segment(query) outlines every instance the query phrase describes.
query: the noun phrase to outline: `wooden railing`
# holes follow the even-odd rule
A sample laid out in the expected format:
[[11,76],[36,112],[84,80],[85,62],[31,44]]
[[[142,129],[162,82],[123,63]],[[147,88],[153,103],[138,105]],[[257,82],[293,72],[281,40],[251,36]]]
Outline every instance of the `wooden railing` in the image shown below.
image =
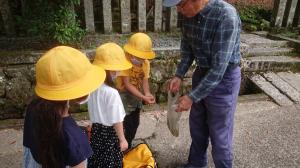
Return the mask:
[[129,33],[134,30],[137,31],[171,31],[177,28],[178,19],[178,15],[175,7],[171,8],[163,8],[162,4],[163,0],[102,0],[83,0],[85,20],[86,30],[89,32],[95,32],[100,30],[100,32],[107,33],[117,32],[124,33]]
[[279,27],[300,27],[300,0],[275,0],[274,5],[273,13],[272,26]]

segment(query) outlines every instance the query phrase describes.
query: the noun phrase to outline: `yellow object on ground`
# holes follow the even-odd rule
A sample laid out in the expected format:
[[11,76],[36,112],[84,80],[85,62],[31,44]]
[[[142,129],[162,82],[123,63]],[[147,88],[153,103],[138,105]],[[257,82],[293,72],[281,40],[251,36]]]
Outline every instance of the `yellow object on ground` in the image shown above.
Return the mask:
[[151,151],[150,151],[149,147],[145,144],[140,144],[135,147],[131,149],[128,153],[126,153],[123,159],[123,168],[157,168],[156,163]]

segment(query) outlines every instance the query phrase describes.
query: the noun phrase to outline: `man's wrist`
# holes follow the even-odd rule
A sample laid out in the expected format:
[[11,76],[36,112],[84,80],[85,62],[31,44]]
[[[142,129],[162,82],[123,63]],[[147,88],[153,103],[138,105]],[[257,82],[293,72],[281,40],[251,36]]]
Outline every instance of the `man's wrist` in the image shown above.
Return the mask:
[[183,81],[183,76],[178,74],[174,74],[176,75],[174,76],[182,80],[180,81]]

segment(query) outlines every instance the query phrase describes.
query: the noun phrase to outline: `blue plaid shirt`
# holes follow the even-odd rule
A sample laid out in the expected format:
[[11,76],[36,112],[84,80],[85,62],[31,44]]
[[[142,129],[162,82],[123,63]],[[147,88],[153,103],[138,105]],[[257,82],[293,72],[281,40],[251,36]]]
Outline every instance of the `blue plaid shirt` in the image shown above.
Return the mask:
[[240,61],[240,36],[241,22],[235,8],[222,0],[210,0],[205,8],[195,16],[191,18],[184,18],[182,28],[182,32],[183,36],[181,42],[181,61],[178,65],[176,73],[176,76],[183,78],[185,74],[195,59],[197,65],[201,68],[208,68],[207,74],[203,77],[201,81],[188,95],[195,103],[206,97],[220,82],[229,64],[238,64]]

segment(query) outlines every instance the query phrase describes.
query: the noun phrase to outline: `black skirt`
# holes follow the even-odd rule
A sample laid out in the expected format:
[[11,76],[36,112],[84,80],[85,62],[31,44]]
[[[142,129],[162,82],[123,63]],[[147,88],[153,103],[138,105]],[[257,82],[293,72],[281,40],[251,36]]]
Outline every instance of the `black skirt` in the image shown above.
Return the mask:
[[118,138],[114,129],[113,126],[105,126],[101,124],[95,123],[93,123],[92,126],[90,143],[93,151],[93,155],[88,159],[88,168],[122,168],[122,165],[123,155],[120,149],[119,142]]

